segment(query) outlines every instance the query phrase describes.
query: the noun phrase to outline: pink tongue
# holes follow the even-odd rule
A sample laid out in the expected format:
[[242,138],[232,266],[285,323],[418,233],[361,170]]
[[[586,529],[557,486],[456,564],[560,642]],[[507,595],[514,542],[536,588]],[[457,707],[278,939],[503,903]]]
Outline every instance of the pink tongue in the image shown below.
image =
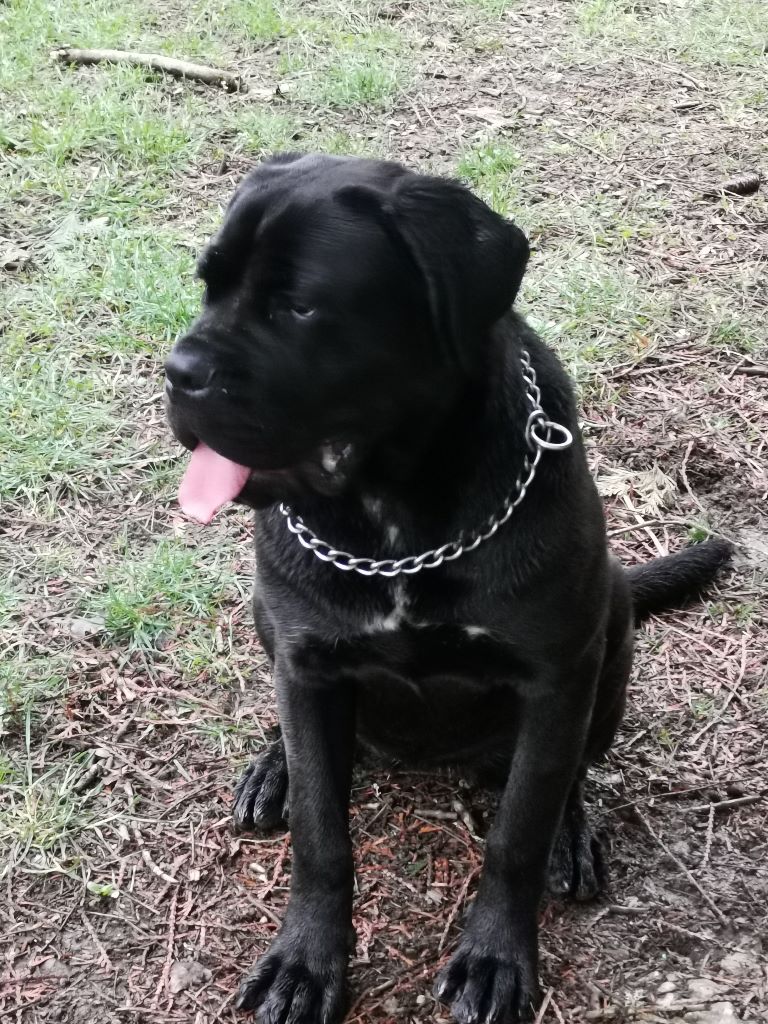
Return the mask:
[[222,506],[236,497],[244,487],[250,472],[249,468],[240,465],[218,454],[200,441],[192,453],[191,459],[179,489],[179,502],[183,511],[189,516],[207,525]]

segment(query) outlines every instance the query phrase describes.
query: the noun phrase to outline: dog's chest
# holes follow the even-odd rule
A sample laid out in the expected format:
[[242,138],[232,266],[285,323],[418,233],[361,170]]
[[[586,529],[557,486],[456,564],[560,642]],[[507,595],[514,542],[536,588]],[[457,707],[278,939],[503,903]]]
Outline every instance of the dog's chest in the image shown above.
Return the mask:
[[514,716],[516,697],[515,681],[521,680],[524,670],[511,649],[480,628],[458,623],[411,622],[404,597],[379,626],[374,626],[336,649],[340,662],[355,685],[359,733],[370,745],[403,759],[437,762],[484,748],[501,732],[507,734]]
[[[489,633],[483,626],[473,621],[471,614],[463,613],[462,604],[451,591],[450,585],[440,589],[432,586],[429,574],[432,570],[424,569],[418,574],[403,573],[384,581],[384,590],[374,608],[368,608],[356,626],[356,630],[365,635],[392,634],[405,627],[418,630],[451,624],[456,630],[457,638],[475,639]],[[387,514],[380,502],[374,499],[364,499],[363,504],[372,524],[385,548],[393,558],[400,558],[409,553],[405,550],[402,530],[395,517]]]
[[397,578],[388,583],[388,600],[366,615],[334,650],[339,667],[355,686],[359,736],[377,749],[407,761],[440,762],[481,748],[495,737],[501,726],[506,734],[514,712],[515,682],[522,670],[510,646],[471,618],[465,600],[453,601],[450,587],[436,587],[419,579]]

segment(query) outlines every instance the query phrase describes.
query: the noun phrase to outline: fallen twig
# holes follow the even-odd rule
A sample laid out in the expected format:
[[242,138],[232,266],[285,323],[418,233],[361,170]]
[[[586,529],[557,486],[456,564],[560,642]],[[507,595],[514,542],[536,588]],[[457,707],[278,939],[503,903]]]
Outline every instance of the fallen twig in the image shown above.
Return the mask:
[[690,455],[695,443],[695,439],[692,439],[689,443],[683,458],[680,470],[680,476],[683,484],[689,496],[702,514],[706,517],[706,512],[701,504],[694,494],[691,488],[687,477],[686,468]]
[[178,885],[178,879],[167,873],[154,862],[145,846],[144,841],[137,829],[134,827],[133,832],[134,838],[138,846],[142,860],[152,873],[170,885]]
[[666,1004],[660,1003],[650,1003],[643,1006],[630,1007],[624,1006],[607,1006],[601,1009],[587,1011],[584,1016],[588,1020],[609,1020],[620,1016],[622,1020],[652,1021],[657,1020],[659,1016],[667,1016],[692,1011],[705,1011],[715,1003],[723,1001],[723,994],[717,994],[711,998],[692,1000],[682,1000]]
[[100,760],[91,765],[87,772],[81,778],[71,789],[71,793],[80,795],[95,784],[103,773],[104,765]]
[[768,377],[768,364],[756,364],[758,365],[738,366],[733,372],[741,375],[761,377]]
[[458,817],[464,825],[472,838],[479,841],[482,841],[478,833],[478,827],[470,810],[459,800],[453,800],[452,806]]
[[536,1016],[534,1024],[541,1024],[547,1009],[552,999],[554,990],[551,986],[544,997]]
[[176,918],[176,914],[178,895],[178,888],[172,894],[169,912],[169,918],[167,938],[167,948],[166,957],[162,973],[155,992],[152,1002],[153,1009],[158,1006],[161,994],[168,985],[174,953]]
[[689,809],[694,812],[708,812],[712,809],[718,810],[723,808],[743,806],[759,802],[766,798],[766,791],[761,793],[734,798],[703,804],[695,805]]
[[732,700],[738,695],[738,689],[745,675],[747,654],[746,641],[747,637],[743,634],[742,639],[742,652],[739,673],[737,678],[732,687],[727,687],[728,691],[728,695],[723,703],[722,707],[718,714],[707,722],[702,728],[697,731],[691,741],[691,745],[695,744],[708,730],[722,722],[724,718]]
[[81,910],[80,915],[81,919],[100,955],[103,966],[113,974],[116,970],[110,959],[106,949],[99,938],[93,926],[85,913]]
[[717,906],[685,864],[676,856],[655,832],[648,821],[640,812],[636,810],[637,816],[651,836],[666,854],[684,874],[691,884],[695,887],[722,925],[727,927],[729,923],[728,919]]
[[709,860],[714,833],[715,810],[714,805],[710,805],[704,851],[701,861],[700,866],[705,867]]
[[444,946],[449,932],[464,903],[470,886],[472,882],[477,876],[480,870],[477,865],[470,870],[463,883],[452,908],[449,914],[438,944],[438,950],[441,952]]
[[53,51],[52,57],[62,62],[79,65],[91,65],[101,63],[121,63],[136,67],[144,67],[176,77],[188,79],[219,87],[228,92],[247,92],[247,86],[241,76],[224,70],[210,67],[158,54],[108,49],[85,49],[70,47],[63,47]]

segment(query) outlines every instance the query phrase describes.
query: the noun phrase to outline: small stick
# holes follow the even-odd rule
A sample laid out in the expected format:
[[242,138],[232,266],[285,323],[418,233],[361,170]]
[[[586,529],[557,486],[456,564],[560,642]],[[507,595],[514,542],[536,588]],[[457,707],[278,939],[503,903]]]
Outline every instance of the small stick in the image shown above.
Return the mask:
[[535,1019],[534,1024],[541,1024],[549,1004],[552,999],[554,990],[551,986],[545,995]]
[[470,810],[459,800],[454,800],[451,805],[472,838],[476,840],[480,840],[478,833],[477,825]]
[[667,855],[683,873],[689,881],[698,891],[707,905],[713,912],[722,925],[728,926],[729,921],[702,887],[695,877],[686,866],[667,846],[660,837],[656,834],[647,820],[637,809],[636,814],[650,835]]
[[144,841],[137,829],[133,828],[134,839],[139,847],[142,859],[152,873],[170,885],[178,885],[178,879],[168,874],[154,862],[145,846]]
[[768,377],[768,365],[757,364],[757,365],[737,367],[734,371],[735,374],[760,377]]
[[695,443],[695,439],[692,439],[688,445],[680,469],[680,476],[686,491],[690,497],[702,514],[706,519],[706,513],[700,502],[692,492],[687,476],[686,469],[688,461]]
[[103,966],[114,974],[115,969],[104,946],[100,940],[93,926],[83,911],[80,914],[81,919],[93,942],[100,954]]
[[140,852],[142,859],[151,872],[170,885],[178,885],[178,880],[165,872],[152,860],[150,854],[145,848],[141,848]]
[[642,530],[648,527],[666,526],[670,520],[662,520],[661,519],[638,522],[634,524],[618,528],[611,529],[607,531],[607,537],[612,537]]
[[99,762],[95,762],[88,770],[85,774],[72,788],[71,793],[80,795],[96,783],[103,771],[103,765]]
[[700,867],[706,866],[709,860],[713,838],[715,813],[715,808],[713,804],[710,805],[707,827],[705,846]]
[[247,92],[247,86],[240,76],[221,69],[213,68],[158,54],[108,49],[84,49],[72,47],[63,47],[53,51],[52,56],[61,62],[79,65],[91,65],[104,62],[111,63],[121,63],[136,67],[145,67],[176,77],[198,81],[208,85],[218,86],[228,92]]
[[725,700],[719,713],[702,727],[694,736],[691,741],[691,745],[696,742],[702,736],[711,728],[723,721],[731,701],[738,695],[737,692],[746,672],[746,659],[747,655],[746,642],[747,638],[745,633],[742,637],[742,653],[739,672],[738,676],[733,686],[728,688],[728,695]]
[[678,925],[670,921],[666,921],[662,919],[658,921],[658,925],[662,930],[666,929],[684,937],[694,940],[700,943],[708,943],[717,945],[724,948],[722,943],[713,936],[706,932],[695,932]]
[[169,912],[169,919],[167,943],[167,952],[162,974],[157,986],[152,1002],[152,1008],[158,1008],[161,992],[168,986],[173,959],[175,936],[176,913],[178,894],[178,888],[172,894]]
[[558,1021],[558,1024],[565,1024],[565,1021],[557,1003],[553,997],[551,1002],[552,1008]]
[[438,951],[442,951],[450,929],[461,909],[466,898],[468,890],[473,880],[479,873],[479,867],[475,866],[471,870],[463,882],[461,889],[446,922],[445,926],[438,945]]
[[765,798],[766,792],[761,793],[723,800],[706,804],[695,805],[689,809],[693,812],[708,812],[712,809],[716,809],[731,807],[743,806],[759,802]]

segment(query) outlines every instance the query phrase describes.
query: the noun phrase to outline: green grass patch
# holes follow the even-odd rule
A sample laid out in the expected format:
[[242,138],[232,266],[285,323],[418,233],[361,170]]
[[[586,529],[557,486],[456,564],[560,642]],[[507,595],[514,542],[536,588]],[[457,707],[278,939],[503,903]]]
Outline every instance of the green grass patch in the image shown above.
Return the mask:
[[288,87],[303,101],[342,109],[360,107],[386,107],[407,85],[411,76],[404,56],[402,38],[392,30],[372,27],[364,23],[348,29],[339,27],[339,22],[317,19],[288,41],[282,53],[278,69],[288,82]]
[[64,655],[50,655],[30,656],[7,649],[0,651],[0,735],[13,729],[18,730],[28,718],[32,720],[46,704],[60,700],[67,688],[67,675],[70,659]]
[[736,315],[726,316],[726,318],[712,325],[707,338],[708,342],[718,348],[725,348],[742,354],[756,356],[768,352],[768,342],[764,330],[752,321],[740,318]]
[[511,216],[520,206],[521,187],[524,177],[531,173],[525,169],[523,158],[517,148],[502,140],[495,140],[476,145],[465,151],[457,164],[456,175],[465,182],[498,213],[504,216]]
[[7,627],[10,623],[13,613],[20,602],[20,598],[9,582],[0,582],[0,627]]
[[[189,321],[199,306],[200,289],[194,277],[194,255],[172,232],[147,228],[125,229],[104,217],[84,222],[74,213],[65,217],[45,243],[46,278],[18,279],[7,293],[6,310],[12,325],[6,355],[20,354],[27,343],[34,340],[77,338],[85,353],[97,357],[118,353],[131,354],[169,342]],[[71,348],[59,355],[64,364],[71,355]]]
[[163,82],[147,81],[143,70],[117,65],[81,69],[51,69],[51,82],[28,98],[28,107],[15,123],[5,127],[4,134],[11,138],[13,152],[25,161],[43,157],[48,166],[59,167],[68,161],[84,159],[93,154],[118,160],[121,170],[140,169],[144,171],[176,168],[194,155],[197,140],[196,115],[201,109],[200,98],[192,94],[181,97],[163,88]]
[[106,635],[114,642],[132,648],[149,649],[156,647],[159,641],[169,637],[176,623],[214,616],[233,578],[231,570],[221,557],[209,550],[191,549],[171,540],[162,540],[140,560],[120,559],[119,565],[107,570],[107,586],[104,594],[95,597],[86,603],[87,612],[103,615]]
[[284,111],[252,107],[243,109],[237,119],[237,134],[234,147],[260,158],[283,150],[298,148],[303,129],[301,119],[294,113],[288,110]]
[[289,4],[278,4],[270,0],[228,0],[224,2],[198,4],[194,6],[193,27],[199,29],[202,23],[215,32],[233,33],[251,43],[264,43],[271,42],[282,36],[292,34],[296,29],[297,17]]
[[585,387],[593,374],[607,368],[615,361],[640,356],[654,335],[668,327],[668,300],[657,299],[629,269],[599,258],[589,249],[569,251],[561,250],[541,253],[524,281],[521,308],[532,324],[557,351],[576,380]]
[[77,795],[75,788],[89,766],[90,754],[77,754],[70,759],[55,765],[35,778],[20,765],[7,762],[6,769],[10,780],[4,787],[0,825],[0,878],[4,877],[22,862],[26,871],[34,873],[61,873],[76,877],[87,870],[84,843],[89,835],[105,827],[116,815],[105,817],[87,805],[87,797]]
[[114,405],[103,400],[103,392],[109,393],[114,386],[113,374],[105,369],[99,372],[82,364],[71,356],[58,359],[31,354],[5,369],[6,387],[0,390],[0,499],[14,499],[33,506],[46,494],[54,506],[64,493],[78,494],[85,475],[93,485],[93,473],[107,461],[109,451],[123,448],[128,426],[115,417]]
[[383,106],[394,97],[399,85],[398,69],[381,57],[349,55],[341,56],[328,67],[324,75],[310,92],[311,98],[320,103],[338,107],[348,107],[366,105]]
[[629,48],[639,53],[662,53],[673,59],[694,64],[753,65],[764,59],[763,49],[768,28],[768,16],[764,0],[661,0],[652,4],[623,0],[584,0],[577,7],[578,24],[583,38],[591,44],[602,43],[606,49]]
[[37,71],[48,64],[50,50],[61,45],[97,47],[127,48],[145,32],[145,27],[152,19],[146,6],[142,3],[120,4],[95,0],[59,0],[53,3],[46,0],[7,0],[0,8],[0,91],[19,92],[32,96],[41,92]]

